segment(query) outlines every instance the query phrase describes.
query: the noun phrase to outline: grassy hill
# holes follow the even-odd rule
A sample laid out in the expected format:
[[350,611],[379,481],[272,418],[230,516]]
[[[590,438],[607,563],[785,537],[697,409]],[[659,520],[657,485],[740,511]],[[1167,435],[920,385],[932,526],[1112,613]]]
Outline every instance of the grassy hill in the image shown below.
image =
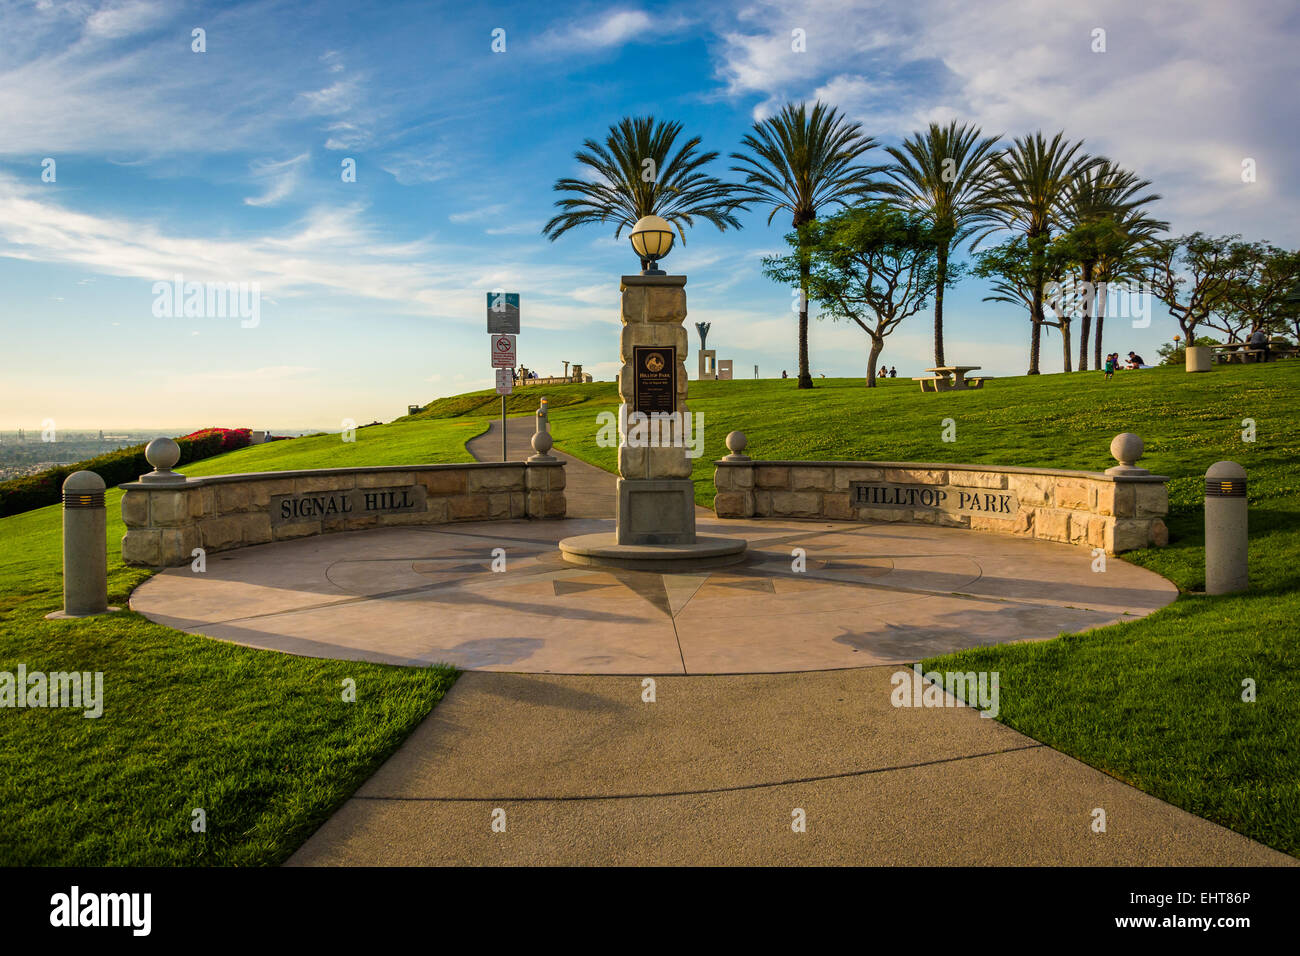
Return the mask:
[[[1136,431],[1147,443],[1145,466],[1171,477],[1171,546],[1125,556],[1168,576],[1186,592],[1174,605],[1141,621],[1044,642],[987,648],[925,663],[926,667],[999,670],[1003,720],[1017,729],[1172,802],[1293,854],[1300,853],[1300,672],[1294,638],[1300,605],[1299,362],[1227,368],[1195,377],[1175,368],[1121,374],[1107,384],[1099,374],[994,379],[982,391],[928,396],[901,379],[868,391],[859,380],[819,380],[813,391],[798,392],[792,380],[691,383],[690,408],[705,415],[705,454],[694,463],[697,501],[712,502],[712,460],[723,455],[727,431],[746,431],[755,458],[959,461],[1097,469],[1109,466],[1108,444],[1117,431]],[[0,669],[104,671],[106,714],[97,721],[59,710],[8,711],[0,725],[0,747],[14,758],[0,780],[0,863],[274,863],[284,859],[396,747],[450,686],[452,672],[312,660],[233,647],[164,628],[129,612],[83,622],[45,623],[41,615],[60,606],[59,509],[52,507],[0,520]],[[353,444],[329,434],[248,448],[189,466],[192,475],[299,468],[469,460],[463,442],[482,433],[501,406],[493,391],[440,400],[389,425],[360,429]],[[1250,474],[1252,589],[1244,595],[1214,599],[1194,593],[1203,587],[1200,475],[1220,458],[1241,462]],[[618,408],[613,383],[521,388],[509,401],[511,414],[531,413],[545,394],[558,446],[578,457],[613,471],[616,450],[595,446],[597,415]],[[118,605],[148,573],[120,565],[120,491],[109,493],[110,592]],[[349,676],[359,683],[356,704],[341,704],[339,686]],[[190,831],[194,807],[208,811],[208,833]],[[1240,701],[1243,679],[1257,683],[1257,702]],[[946,417],[956,421],[957,442],[940,440]],[[1242,442],[1242,419],[1254,419],[1257,441]]]

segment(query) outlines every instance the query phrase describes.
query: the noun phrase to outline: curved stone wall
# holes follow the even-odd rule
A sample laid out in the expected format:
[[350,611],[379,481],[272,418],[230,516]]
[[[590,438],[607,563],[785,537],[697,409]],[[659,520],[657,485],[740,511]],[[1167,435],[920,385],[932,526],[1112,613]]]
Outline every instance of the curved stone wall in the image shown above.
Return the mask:
[[566,507],[563,462],[549,461],[348,468],[238,474],[160,481],[138,481],[123,485],[122,514],[128,530],[122,541],[122,558],[126,564],[156,567],[178,566],[191,562],[194,548],[212,552],[317,534],[401,525],[512,518],[564,518]]
[[723,460],[715,462],[715,512],[719,518],[804,518],[824,520],[914,522],[1002,533],[1102,548],[1110,554],[1169,542],[1163,519],[1168,510],[1167,477],[1156,475],[1112,475],[1108,473],[944,463]]

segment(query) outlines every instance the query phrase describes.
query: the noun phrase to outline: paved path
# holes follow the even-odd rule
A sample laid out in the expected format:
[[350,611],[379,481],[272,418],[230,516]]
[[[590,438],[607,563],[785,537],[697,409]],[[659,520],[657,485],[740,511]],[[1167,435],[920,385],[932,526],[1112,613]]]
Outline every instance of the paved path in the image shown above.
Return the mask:
[[[1164,803],[961,706],[893,707],[896,665],[857,667],[880,660],[912,660],[947,647],[1052,634],[1151,610],[1174,598],[1167,581],[1113,560],[1101,587],[1087,568],[1086,550],[929,527],[726,522],[722,531],[749,535],[760,560],[710,575],[672,576],[582,571],[553,562],[554,540],[588,526],[606,527],[614,508],[614,477],[566,456],[569,512],[583,520],[357,532],[249,549],[210,562],[202,593],[180,572],[157,575],[132,598],[157,601],[149,615],[201,633],[304,653],[406,662],[442,656],[475,663],[399,750],[289,861],[290,865],[566,864],[1211,865],[1295,864],[1293,859]],[[622,654],[626,677],[519,672],[567,666],[556,655],[563,646],[593,672]],[[234,589],[279,611],[221,622]],[[484,573],[486,547],[504,542],[518,563],[507,576]],[[511,459],[525,458],[531,418],[509,430]],[[808,544],[808,573],[797,576],[788,569],[791,542]],[[487,460],[499,456],[499,434],[487,433],[467,446]],[[726,676],[671,676],[736,668],[793,671]],[[1096,807],[1106,811],[1106,833],[1091,831]],[[806,833],[791,830],[796,808],[806,815]],[[645,675],[654,673],[654,702],[646,702]],[[315,561],[286,561],[290,545]],[[505,812],[505,832],[491,828],[497,809]],[[461,635],[448,644],[430,633]]]
[[[615,476],[557,450],[551,453],[565,462],[567,513],[570,518],[613,518],[616,511],[617,493]],[[507,453],[510,460],[521,461],[535,453],[530,445],[535,428],[535,416],[507,418]],[[466,449],[479,461],[501,461],[501,424],[498,418],[492,422],[488,431],[466,443]]]
[[[290,865],[568,864],[1235,865],[1294,864],[1293,859],[1149,796],[965,708],[892,708],[890,701],[892,666],[795,674],[657,678],[654,703],[644,703],[642,679],[469,672],[380,770],[290,859]],[[795,808],[806,812],[807,833],[794,833],[791,827]],[[1106,833],[1091,832],[1095,807],[1106,812]],[[504,810],[506,832],[492,832],[492,814]]]

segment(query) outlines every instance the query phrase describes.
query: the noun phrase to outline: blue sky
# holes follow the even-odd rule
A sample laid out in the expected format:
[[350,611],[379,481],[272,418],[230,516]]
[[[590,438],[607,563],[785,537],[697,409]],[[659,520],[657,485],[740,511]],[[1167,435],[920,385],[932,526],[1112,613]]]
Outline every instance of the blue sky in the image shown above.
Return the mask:
[[[675,119],[722,156],[713,171],[729,177],[727,155],[752,123],[789,99],[826,99],[887,145],[931,121],[957,117],[1007,135],[1060,130],[1152,180],[1174,231],[1233,232],[1299,246],[1295,149],[1298,15],[1294,2],[1033,2],[1029,0],[615,5],[565,4],[23,2],[0,2],[0,428],[35,428],[51,417],[62,427],[339,427],[342,420],[390,420],[412,404],[490,384],[483,296],[494,287],[522,293],[521,361],[546,373],[574,360],[605,380],[616,372],[618,275],[637,269],[627,243],[593,226],[550,242],[541,236],[557,178],[578,172],[573,151],[626,114]],[[689,322],[712,321],[709,343],[745,377],[796,369],[791,292],[761,277],[760,258],[780,249],[789,223],[754,209],[737,232],[698,225],[664,265],[688,276]],[[1022,374],[1027,364],[1028,321],[1022,309],[981,301],[986,285],[967,279],[948,299],[948,357],[999,374]],[[261,320],[155,317],[153,284],[180,274],[190,281],[260,282]],[[868,341],[856,327],[812,322],[813,374],[862,375]],[[930,323],[918,315],[891,336],[883,358],[910,376],[929,363]],[[1153,352],[1177,330],[1159,306],[1148,330],[1113,323],[1106,350]],[[1044,341],[1044,371],[1060,370],[1059,339]],[[206,53],[192,52],[192,29],[206,31]],[[791,30],[806,31],[806,52],[791,51]],[[1255,160],[1256,181],[1242,183],[1241,162]],[[356,183],[340,177],[345,158],[356,161]],[[1106,52],[1091,51],[1096,28],[1106,30]],[[490,49],[496,28],[505,30],[505,53]],[[55,160],[55,182],[41,180],[44,159]]]

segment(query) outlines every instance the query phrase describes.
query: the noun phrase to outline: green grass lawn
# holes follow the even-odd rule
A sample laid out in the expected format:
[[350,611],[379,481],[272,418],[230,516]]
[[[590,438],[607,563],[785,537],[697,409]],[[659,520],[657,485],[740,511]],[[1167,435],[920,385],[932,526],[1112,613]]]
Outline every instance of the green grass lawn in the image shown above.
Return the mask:
[[[1145,467],[1170,477],[1170,546],[1130,553],[1124,558],[1164,574],[1184,592],[1173,605],[1141,621],[1035,643],[979,649],[923,662],[927,670],[999,670],[1001,677],[1001,721],[1148,792],[1286,852],[1300,855],[1300,656],[1295,645],[1300,615],[1300,361],[1258,366],[1223,366],[1201,376],[1170,367],[1119,374],[1108,384],[1099,373],[993,379],[980,391],[923,396],[911,380],[892,380],[871,391],[859,380],[818,380],[816,390],[799,392],[795,380],[692,382],[689,407],[705,415],[705,454],[693,463],[697,502],[711,505],[713,460],[726,454],[724,435],[734,429],[746,432],[751,457],[770,459],[842,459],[991,463],[1099,470],[1114,464],[1107,449],[1116,432],[1135,431],[1146,441]],[[1244,595],[1212,598],[1194,593],[1204,588],[1203,476],[1210,463],[1235,460],[1249,471],[1251,589]],[[594,445],[598,413],[617,409],[615,385],[581,386],[580,401],[559,405],[566,388],[546,386],[557,447],[612,472],[617,450]],[[945,418],[956,421],[956,443],[940,440]],[[1256,681],[1258,701],[1242,702],[1242,682]],[[1255,422],[1256,442],[1243,442],[1243,418]]]
[[[1108,384],[1097,374],[994,379],[981,391],[923,396],[913,382],[896,380],[870,391],[858,380],[817,380],[818,389],[799,392],[793,380],[691,383],[690,408],[705,415],[705,453],[694,465],[698,501],[711,504],[713,464],[730,429],[746,431],[754,458],[983,462],[1091,469],[1109,467],[1108,445],[1115,432],[1133,430],[1147,441],[1146,467],[1171,477],[1171,546],[1125,556],[1170,577],[1186,592],[1204,587],[1200,477],[1216,459],[1238,460],[1250,473],[1252,588],[1245,595],[1217,598],[1185,593],[1172,606],[1140,621],[1036,643],[985,648],[924,662],[927,669],[992,669],[1001,672],[1001,719],[1019,730],[1169,801],[1292,854],[1300,854],[1300,678],[1295,642],[1300,604],[1300,424],[1300,361],[1266,366],[1224,367],[1196,377],[1174,368],[1121,374]],[[9,772],[0,779],[0,863],[270,864],[283,860],[361,783],[431,709],[454,680],[454,671],[320,661],[246,649],[186,635],[125,612],[84,622],[44,622],[41,615],[60,606],[59,509],[52,507],[0,520],[0,669],[104,671],[106,714],[96,721],[56,709],[0,711],[0,739]],[[500,411],[496,395],[485,392],[442,400],[392,425],[360,429],[354,444],[327,434],[251,448],[190,465],[187,474],[470,460],[462,445]],[[618,407],[612,383],[518,389],[509,412],[529,413],[546,394],[557,445],[578,457],[613,471],[616,450],[595,447],[597,414]],[[110,592],[117,605],[147,576],[120,564],[120,491],[109,492]],[[190,832],[191,810],[207,811],[208,833]],[[1256,680],[1258,702],[1241,703],[1241,681]],[[341,702],[343,679],[357,681],[357,703]],[[957,422],[957,443],[940,440],[945,417]],[[1241,441],[1244,418],[1255,419],[1257,442]]]
[[[175,631],[128,612],[75,622],[45,622],[42,615],[61,606],[60,506],[53,506],[0,520],[0,671],[96,671],[104,673],[104,715],[87,720],[78,709],[0,710],[0,750],[5,754],[5,773],[0,775],[0,865],[275,864],[285,859],[363,782],[431,710],[456,679],[451,667],[411,668],[311,659],[238,647]],[[243,449],[187,466],[188,475],[320,467],[470,461],[463,443],[487,427],[471,421],[360,428],[355,442],[343,443],[338,435],[313,436]],[[129,592],[150,574],[121,564],[120,490],[108,491],[110,603],[125,606]],[[193,809],[204,809],[208,830],[196,834],[191,827]],[[343,702],[344,679],[355,681],[356,701]]]

